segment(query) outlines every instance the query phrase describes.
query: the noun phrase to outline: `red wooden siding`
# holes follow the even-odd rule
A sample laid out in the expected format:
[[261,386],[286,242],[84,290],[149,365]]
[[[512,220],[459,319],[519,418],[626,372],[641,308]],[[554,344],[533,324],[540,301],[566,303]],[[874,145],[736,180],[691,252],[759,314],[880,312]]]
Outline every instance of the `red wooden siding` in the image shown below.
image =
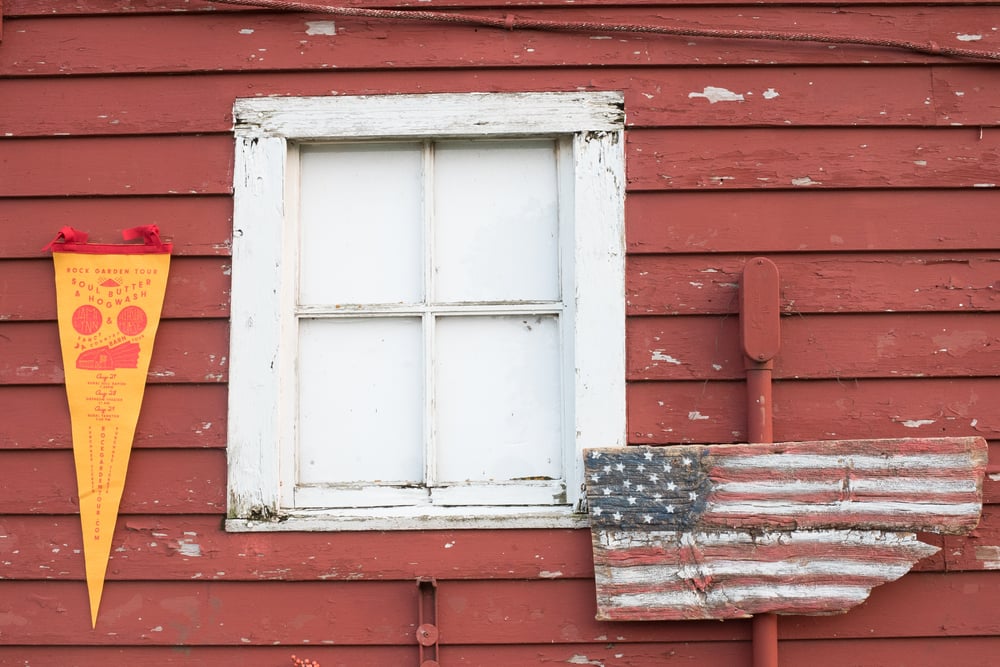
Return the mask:
[[[622,90],[627,116],[628,439],[634,444],[727,443],[745,439],[744,393],[737,321],[739,276],[748,257],[766,253],[782,272],[782,348],[775,362],[775,440],[982,435],[1000,458],[1000,188],[1000,96],[995,65],[871,47],[592,33],[553,33],[257,11],[198,0],[4,0],[0,70],[0,528],[0,664],[56,665],[289,664],[292,653],[332,665],[416,665],[417,576],[438,579],[442,664],[508,666],[546,663],[651,666],[678,662],[725,667],[750,664],[750,622],[597,623],[589,532],[568,530],[432,531],[419,533],[233,534],[224,532],[233,99],[243,96],[547,90]],[[49,257],[39,251],[64,224],[88,230],[95,240],[113,240],[121,228],[155,222],[175,243],[175,258],[114,544],[98,629],[90,627]],[[923,536],[944,549],[901,580],[875,590],[869,602],[845,616],[780,619],[782,664],[837,665],[991,665],[1000,633],[1000,465],[988,469],[982,524],[968,537]],[[734,0],[575,2],[460,0],[357,1],[356,6],[439,8],[549,20],[762,29],[899,39],[998,50],[1000,6],[940,1],[747,3]],[[307,35],[306,21],[334,20],[336,35]]]

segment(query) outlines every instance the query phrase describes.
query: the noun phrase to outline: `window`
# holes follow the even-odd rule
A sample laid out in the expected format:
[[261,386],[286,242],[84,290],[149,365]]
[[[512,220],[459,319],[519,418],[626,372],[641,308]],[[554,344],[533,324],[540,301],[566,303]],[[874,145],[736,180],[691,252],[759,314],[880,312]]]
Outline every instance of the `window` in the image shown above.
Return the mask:
[[583,447],[624,445],[623,105],[618,93],[477,94],[245,99],[236,102],[236,148],[229,429],[229,528],[273,530],[571,526],[581,522]]

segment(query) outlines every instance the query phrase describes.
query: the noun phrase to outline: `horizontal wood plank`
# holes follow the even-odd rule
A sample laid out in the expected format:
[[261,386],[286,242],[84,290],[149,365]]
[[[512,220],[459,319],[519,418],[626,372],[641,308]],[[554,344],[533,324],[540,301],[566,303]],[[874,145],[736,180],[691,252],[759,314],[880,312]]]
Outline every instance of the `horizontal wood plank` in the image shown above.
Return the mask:
[[988,611],[994,604],[989,600],[1000,593],[1000,578],[989,572],[949,573],[912,573],[895,582],[875,589],[866,604],[845,615],[824,617],[790,616],[779,619],[779,639],[816,639],[834,637],[894,637],[991,636],[1000,632],[1000,619]]
[[[878,314],[798,315],[781,318],[780,350],[774,361],[774,378],[803,379],[901,377],[979,377],[1000,375],[1000,313],[957,314]],[[629,380],[705,380],[742,379],[745,375],[738,317],[656,317],[630,318],[627,322],[627,376]]]
[[[945,311],[960,312],[995,311],[1000,308],[1000,260],[995,252],[950,252],[930,254],[789,254],[773,258],[778,266],[781,283],[782,309],[784,313],[891,312]],[[749,257],[737,255],[685,256],[636,255],[627,262],[626,287],[627,308],[630,315],[703,314],[734,314],[738,312],[738,290],[743,268]]]
[[[41,667],[63,667],[69,663],[77,667],[107,667],[112,664],[133,667],[156,667],[178,665],[239,665],[243,667],[287,667],[293,654],[332,667],[355,667],[361,665],[417,665],[419,660],[417,646],[340,646],[303,644],[290,646],[225,647],[221,646],[136,647],[89,646],[85,648],[55,647],[0,647],[0,663],[18,661]],[[590,642],[552,645],[551,643],[493,646],[444,645],[439,647],[441,664],[460,666],[499,667],[540,664],[628,665],[632,667],[662,667],[664,659],[692,661],[696,664],[748,664],[751,656],[750,641],[702,642],[677,641],[669,643],[649,642],[624,644],[599,639]],[[970,667],[979,663],[962,662]],[[958,650],[955,655],[967,655]],[[926,667],[924,662],[915,667]]]
[[[6,595],[0,599],[0,614],[11,620],[5,633],[5,643],[29,645],[222,645],[321,645],[325,642],[360,645],[416,645],[414,634],[417,623],[417,588],[412,581],[386,582],[325,582],[320,596],[313,582],[126,582],[110,581],[106,584],[96,631],[90,629],[85,586],[78,582],[5,582]],[[610,624],[594,621],[595,606],[592,581],[577,580],[441,582],[438,586],[438,620],[443,644],[506,644],[607,642],[610,636],[621,642],[731,641],[748,639],[750,628],[747,622]]]
[[[589,530],[534,530],[323,533],[225,533],[219,516],[120,515],[117,525],[107,574],[108,580],[124,580],[307,581],[415,580],[423,575],[441,579],[549,579],[593,577]],[[72,516],[19,516],[0,517],[0,579],[51,579],[84,580],[79,518]]]
[[[220,383],[192,384],[154,384],[147,385],[135,433],[134,446],[153,448],[222,448],[226,445],[227,385]],[[71,427],[65,387],[60,385],[0,385],[0,403],[9,417],[0,420],[0,449],[69,449],[71,445]]]
[[[220,450],[199,449],[186,451],[182,455],[174,450],[133,450],[130,461],[120,509],[121,513],[214,514],[220,515],[225,512],[226,480],[225,452]],[[0,497],[0,514],[74,514],[78,512],[77,486],[72,451],[30,451],[0,450],[0,463],[7,479],[4,495]]]
[[231,135],[153,137],[8,139],[0,141],[0,197],[19,196],[230,194],[232,189],[233,141]]
[[[232,262],[227,258],[210,257],[206,258],[181,257],[172,259],[162,314],[164,319],[183,318],[211,318],[228,317]],[[52,261],[49,257],[26,260],[0,260],[0,283],[6,287],[0,295],[0,319],[11,321],[52,320],[56,319],[56,300]]]
[[0,258],[39,258],[49,256],[42,250],[63,226],[69,226],[88,232],[93,242],[121,243],[121,231],[138,225],[157,224],[164,239],[173,242],[173,255],[178,256],[227,256],[231,254],[232,214],[233,205],[231,195],[218,196],[100,197],[64,197],[7,199],[0,207]]
[[[691,190],[836,188],[996,187],[993,163],[1000,159],[1000,133],[986,132],[980,140],[978,130],[971,128],[923,129],[839,129],[771,128],[749,129],[718,129],[634,130],[627,137],[629,190]],[[8,139],[0,142],[0,196],[222,194],[232,192],[233,137],[226,135],[157,137],[87,137]]]
[[[649,632],[659,631],[658,641],[698,640],[715,626],[717,642],[743,628],[742,622],[682,622],[610,623],[589,620],[595,607],[592,583],[585,580],[543,582],[511,582],[500,587],[486,582],[449,582],[440,589],[439,625],[448,629],[448,640],[472,643],[513,643],[540,641],[559,636],[563,641],[588,640],[602,635],[622,642],[643,641]],[[1000,591],[1000,578],[988,572],[964,573],[914,573],[874,590],[868,603],[844,615],[821,617],[789,616],[779,619],[779,639],[827,638],[831,636],[863,638],[896,637],[985,636],[996,635],[1000,622],[993,614],[987,613]],[[579,610],[579,616],[566,623],[567,609]],[[463,599],[467,603],[460,606],[448,600]],[[502,624],[489,620],[504,617]]]
[[35,16],[56,16],[80,14],[109,14],[158,13],[192,11],[212,11],[247,10],[214,2],[210,0],[163,0],[148,2],[141,0],[125,0],[110,4],[102,0],[5,0],[5,12],[12,17]]
[[232,105],[235,98],[268,95],[355,95],[360,94],[548,90],[623,90],[628,127],[788,126],[913,125],[963,125],[986,126],[1000,124],[1000,90],[978,83],[990,73],[981,64],[923,69],[906,67],[734,68],[723,67],[642,69],[569,67],[508,69],[491,72],[488,82],[474,69],[403,71],[390,70],[337,72],[332,82],[330,72],[237,73],[178,76],[137,76],[0,79],[0,96],[9,102],[0,108],[0,125],[8,136],[103,135],[228,132],[232,126]]
[[[547,662],[592,665],[627,665],[631,667],[660,667],[673,661],[709,666],[751,665],[753,649],[751,642],[732,642],[618,643],[611,641],[605,645],[551,646],[540,645],[443,647],[442,654],[449,664],[491,666],[523,665]],[[952,664],[967,667],[993,667],[996,642],[994,637],[965,637],[960,641],[950,638],[907,638],[903,649],[899,639],[847,639],[804,641],[781,641],[778,646],[778,660],[781,665],[808,665],[812,667],[884,667],[898,664],[903,655],[906,667],[939,667]]]
[[[679,37],[598,30],[565,31],[513,30],[387,19],[335,18],[336,34],[317,34],[306,24],[323,15],[219,12],[145,16],[24,18],[4,38],[5,57],[0,63],[0,76],[42,76],[78,74],[252,70],[379,68],[389,61],[395,68],[544,66],[549,65],[661,65],[897,63],[943,62],[938,58],[898,49],[800,42]],[[549,21],[674,26],[708,29],[763,30],[790,33],[900,40],[969,48],[958,36],[980,34],[976,49],[989,50],[997,38],[992,31],[1000,9],[988,6],[899,7],[879,12],[814,6],[786,7],[713,7],[532,9],[519,10],[516,17]],[[180,43],[193,45],[187,49],[173,48]]]
[[631,191],[668,189],[695,190],[829,188],[859,188],[998,187],[995,165],[1000,159],[1000,132],[980,132],[978,128],[894,129],[867,128],[818,130],[801,128],[761,129],[716,128],[710,132],[688,129],[637,130],[628,134],[628,186]]
[[[202,319],[198,320],[161,320],[154,345],[147,382],[184,383],[225,382],[228,376],[229,324],[226,319]],[[64,379],[62,355],[59,343],[58,326],[56,322],[22,322],[4,321],[0,326],[0,384],[40,384],[61,383]]]
[[855,252],[860,251],[942,251],[1000,249],[1000,227],[996,224],[994,212],[1000,205],[1000,189],[958,190],[836,190],[677,192],[634,192],[626,200],[627,250],[634,254],[677,253]]
[[[76,582],[43,582],[6,582],[0,610],[10,621],[4,643],[55,646],[75,644],[161,646],[182,643],[186,645],[269,645],[277,642],[298,647],[303,644],[412,645],[416,619],[417,587],[411,582],[328,582],[319,596],[309,582],[107,582],[97,630],[87,624],[85,587]],[[750,622],[607,623],[595,621],[592,583],[583,580],[527,582],[455,581],[438,585],[438,624],[443,645],[497,644],[501,645],[660,642],[747,641]],[[875,590],[869,602],[848,615],[821,617],[788,616],[779,622],[780,640],[839,638],[988,637],[997,633],[998,621],[988,610],[1000,592],[1000,580],[989,573],[918,573]]]
[[[39,16],[47,17],[81,14],[174,14],[186,12],[227,12],[254,11],[256,8],[209,0],[119,0],[111,4],[98,0],[5,0],[5,11],[10,17]],[[497,0],[347,0],[342,2],[335,0],[311,0],[317,6],[383,8],[495,8]],[[505,6],[526,6],[530,7],[549,6],[565,6],[558,0],[505,0]],[[707,4],[712,5],[745,5],[748,0],[684,0],[683,5]],[[927,5],[976,4],[990,4],[973,0],[957,3],[953,0],[929,0],[922,3]],[[630,0],[629,5],[663,5],[665,0]],[[885,5],[911,5],[913,0],[882,0]],[[797,5],[828,4],[830,0],[798,0]],[[581,6],[602,5],[602,0],[583,0],[573,3]],[[841,5],[869,4],[863,0],[842,0]]]
[[[324,640],[342,644],[410,644],[415,626],[416,588],[412,582],[329,582],[325,586],[326,595],[311,595],[310,583],[282,582],[205,583],[109,582],[106,586],[98,630],[92,632],[86,622],[86,592],[75,582],[31,582],[8,582],[0,611],[13,621],[5,635],[7,643],[62,645],[73,643],[110,645],[229,644],[321,644]],[[604,637],[623,643],[746,639],[749,622],[607,623],[593,621],[593,590],[586,580],[536,582],[445,582],[439,586],[439,624],[444,644],[482,644],[581,643]],[[788,617],[780,622],[781,639],[837,637],[911,637],[988,636],[996,633],[997,621],[992,614],[982,613],[1000,591],[1000,581],[988,573],[921,573],[875,590],[869,603],[849,614],[829,617]],[[248,616],[244,609],[252,607],[258,611]],[[921,608],[920,615],[905,612]],[[268,605],[258,604],[265,595]]]
[[[738,126],[846,126],[855,125],[894,126],[917,125],[925,126],[994,125],[1000,120],[1000,93],[981,85],[982,78],[989,76],[987,66],[969,65],[965,67],[883,67],[865,68],[836,66],[818,68],[788,67],[746,68],[718,67],[687,69],[630,70],[631,80],[624,83],[628,124],[633,127]],[[830,99],[835,99],[839,102],[831,107]]]
[[883,667],[896,664],[902,659],[907,667],[940,667],[944,665],[961,665],[965,667],[991,667],[995,659],[996,637],[963,637],[959,642],[952,638],[936,637],[909,637],[903,642],[897,639],[845,639],[781,640],[778,650],[780,664],[805,665],[812,667],[842,667],[847,664],[856,667]]
[[108,582],[105,587],[96,629],[91,630],[86,589],[82,583],[53,581],[47,582],[4,582],[6,595],[0,598],[0,617],[7,619],[3,643],[43,646],[96,645],[114,646],[127,645],[299,645],[308,644],[415,645],[417,589],[413,582],[330,582],[324,585],[324,594],[316,595],[312,584],[291,582],[263,584],[256,582],[226,583],[192,581],[181,584],[158,582]]
[[248,647],[244,641],[238,645],[222,646],[196,646],[186,645],[153,647],[147,646],[100,645],[66,646],[0,646],[0,664],[28,664],[40,667],[107,667],[114,665],[125,667],[154,667],[188,665],[239,665],[243,667],[290,667],[292,655],[304,659],[310,659],[334,667],[347,667],[366,664],[387,665],[403,665],[416,664],[418,657],[417,646],[340,646],[300,644],[296,645],[263,646],[257,645]]
[[[962,379],[884,379],[804,381],[778,381],[773,388],[775,441],[800,441],[816,439],[861,439],[870,438],[982,436],[994,440],[1000,438],[1000,417],[994,407],[1000,404],[1000,384],[990,378]],[[634,444],[729,443],[746,441],[745,383],[735,382],[643,382],[628,384],[628,415],[629,441]]]

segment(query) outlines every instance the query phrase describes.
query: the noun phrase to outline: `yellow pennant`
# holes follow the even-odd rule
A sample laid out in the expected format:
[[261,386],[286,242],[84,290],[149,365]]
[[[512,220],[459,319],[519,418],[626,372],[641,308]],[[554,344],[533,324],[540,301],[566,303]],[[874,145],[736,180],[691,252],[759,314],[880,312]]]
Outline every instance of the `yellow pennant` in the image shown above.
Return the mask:
[[83,538],[83,545],[92,627],[96,625],[111,545],[155,337],[163,303],[172,246],[161,242],[155,225],[123,231],[125,240],[143,238],[143,244],[89,244],[85,233],[66,227],[47,248],[53,251],[59,328],[66,387],[72,426],[72,437]]

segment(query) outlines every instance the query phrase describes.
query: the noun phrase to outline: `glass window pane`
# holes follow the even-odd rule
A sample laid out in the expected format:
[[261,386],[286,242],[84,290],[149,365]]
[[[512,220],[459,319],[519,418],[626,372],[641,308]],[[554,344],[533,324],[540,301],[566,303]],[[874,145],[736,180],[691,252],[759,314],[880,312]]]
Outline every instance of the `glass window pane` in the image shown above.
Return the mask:
[[299,326],[299,482],[304,484],[364,481],[375,482],[401,481],[423,481],[423,411],[422,331],[420,318],[367,318],[363,319],[303,319]]
[[422,299],[423,257],[423,148],[419,143],[356,143],[329,145],[303,145],[300,150],[301,187],[300,202],[300,274],[299,303],[305,305],[417,302]]
[[437,320],[435,339],[436,470],[438,482],[501,481],[534,477],[556,479],[562,478],[560,377],[561,359],[557,316],[442,317]]
[[467,142],[441,142],[435,145],[434,194],[435,299],[441,301],[559,300],[558,219],[555,141]]

